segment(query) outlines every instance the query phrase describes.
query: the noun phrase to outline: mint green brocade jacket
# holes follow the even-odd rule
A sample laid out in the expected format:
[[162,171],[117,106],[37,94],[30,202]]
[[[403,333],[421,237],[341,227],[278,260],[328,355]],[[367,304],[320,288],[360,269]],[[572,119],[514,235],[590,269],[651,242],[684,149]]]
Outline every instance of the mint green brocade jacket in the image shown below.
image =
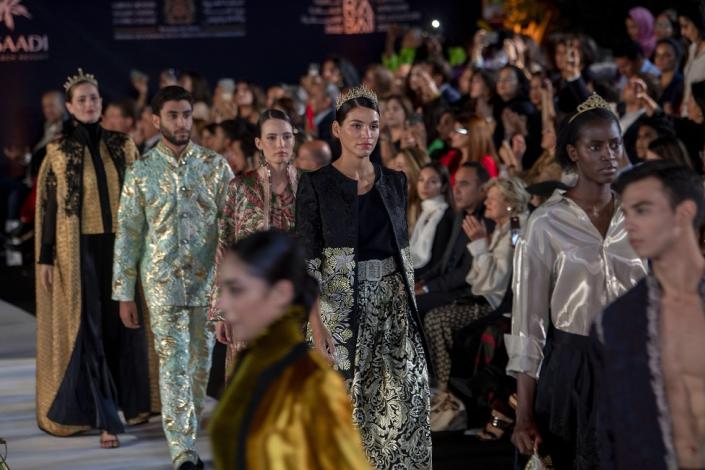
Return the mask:
[[222,215],[229,183],[233,176],[230,166],[221,155],[190,142],[179,158],[175,157],[169,148],[161,142],[145,154],[128,169],[122,191],[118,213],[118,226],[114,250],[112,299],[120,301],[134,301],[138,268],[148,307],[187,306],[192,307],[207,306],[214,276],[214,264],[218,235],[218,222]]

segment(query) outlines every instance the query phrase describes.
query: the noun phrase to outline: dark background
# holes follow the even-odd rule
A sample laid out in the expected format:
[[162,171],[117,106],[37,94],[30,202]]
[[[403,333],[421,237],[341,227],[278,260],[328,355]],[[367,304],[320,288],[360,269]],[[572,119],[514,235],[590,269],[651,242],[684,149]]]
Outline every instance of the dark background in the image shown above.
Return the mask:
[[[334,53],[345,56],[360,68],[371,62],[379,62],[384,45],[385,33],[348,36],[323,34],[323,26],[305,26],[298,20],[312,2],[297,0],[248,0],[247,5],[247,31],[245,37],[165,40],[114,41],[110,3],[106,0],[23,0],[32,16],[31,21],[21,17],[15,19],[15,34],[48,34],[50,46],[49,59],[44,61],[0,63],[0,150],[3,143],[31,144],[41,131],[40,94],[49,89],[61,89],[67,75],[74,74],[78,66],[98,77],[104,101],[130,94],[129,73],[132,68],[146,72],[151,78],[150,87],[155,85],[159,70],[170,67],[185,71],[197,71],[207,76],[212,87],[221,76],[250,80],[265,86],[280,82],[296,83],[307,71],[309,63],[322,61],[327,55]],[[431,18],[440,18],[446,35],[462,42],[462,35],[473,30],[480,11],[480,1],[438,0],[433,2],[409,0],[410,7],[423,13],[423,24],[430,23]],[[0,21],[0,40],[8,31]]]
[[[32,15],[31,20],[16,17],[14,34],[49,34],[49,60],[33,62],[0,62],[0,149],[9,144],[32,145],[41,134],[40,94],[48,89],[61,89],[66,77],[80,67],[97,76],[105,101],[130,95],[129,72],[133,69],[143,70],[151,77],[151,86],[155,85],[159,70],[169,67],[184,71],[197,71],[206,75],[212,87],[221,76],[250,80],[265,86],[278,82],[296,83],[312,62],[319,62],[332,53],[343,55],[361,69],[368,63],[379,62],[384,44],[384,33],[348,36],[324,34],[322,26],[303,26],[299,19],[312,3],[306,0],[247,0],[247,36],[238,38],[114,41],[109,0],[21,0]],[[576,1],[569,0],[514,1],[535,10],[552,9],[555,13],[549,29],[587,32],[607,48],[624,35],[624,19],[627,9],[639,3],[656,12],[678,4],[662,0],[627,1],[605,0]],[[443,32],[449,44],[461,45],[471,38],[481,14],[482,0],[408,0],[411,9],[422,12],[421,26],[428,27],[432,18],[438,18],[443,26]],[[0,41],[9,32],[0,20]]]

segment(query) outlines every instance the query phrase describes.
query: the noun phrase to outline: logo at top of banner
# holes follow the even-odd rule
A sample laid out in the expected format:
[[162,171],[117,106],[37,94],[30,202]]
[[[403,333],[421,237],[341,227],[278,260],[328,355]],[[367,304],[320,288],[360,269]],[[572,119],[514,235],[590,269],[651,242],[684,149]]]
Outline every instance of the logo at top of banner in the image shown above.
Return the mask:
[[31,19],[31,16],[26,7],[21,4],[21,0],[0,0],[0,20],[9,30],[14,31],[15,23],[14,17],[20,17],[20,16]]

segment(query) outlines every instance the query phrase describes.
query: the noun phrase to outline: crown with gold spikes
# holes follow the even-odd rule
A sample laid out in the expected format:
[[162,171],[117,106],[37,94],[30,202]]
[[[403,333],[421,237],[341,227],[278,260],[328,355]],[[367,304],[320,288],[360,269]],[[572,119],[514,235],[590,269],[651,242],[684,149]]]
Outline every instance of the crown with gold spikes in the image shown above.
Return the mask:
[[98,87],[98,82],[93,74],[87,74],[83,72],[82,68],[78,68],[78,75],[69,76],[64,84],[64,88],[67,93],[74,85],[80,83],[90,83],[97,87]]
[[360,98],[366,98],[372,101],[376,106],[378,103],[378,99],[376,93],[370,89],[363,85],[359,85],[351,88],[347,91],[338,96],[336,100],[336,112],[346,102],[353,99]]
[[570,118],[569,122],[571,122],[579,115],[585,112],[593,109],[602,108],[607,110],[613,112],[608,102],[604,100],[601,96],[594,92],[585,101],[577,106],[577,112]]

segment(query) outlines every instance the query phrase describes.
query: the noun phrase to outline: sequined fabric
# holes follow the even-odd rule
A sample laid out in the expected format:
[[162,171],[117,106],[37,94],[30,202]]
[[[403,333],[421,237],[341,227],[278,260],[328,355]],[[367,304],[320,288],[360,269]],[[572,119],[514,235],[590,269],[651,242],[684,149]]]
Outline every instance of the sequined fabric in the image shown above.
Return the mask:
[[[429,418],[430,399],[427,368],[419,331],[411,321],[411,310],[402,276],[397,270],[377,280],[366,280],[363,274],[359,276],[359,298],[360,312],[356,342],[355,371],[350,392],[353,403],[353,420],[360,429],[365,449],[370,462],[378,469],[430,469],[432,461],[431,434]],[[381,261],[394,265],[394,258]]]
[[207,306],[214,274],[214,260],[218,236],[217,225],[222,213],[232,172],[225,159],[216,153],[191,143],[177,161],[166,146],[161,143],[145,155],[128,170],[122,192],[118,214],[118,228],[115,250],[113,285],[113,300],[133,301],[137,269],[139,263],[148,306]]
[[214,342],[214,331],[213,324],[207,321],[207,308],[165,307],[151,307],[151,325],[154,336],[155,349],[159,358],[160,377],[159,381],[162,406],[162,422],[174,467],[178,468],[182,463],[189,460],[196,463],[198,458],[195,448],[200,416],[203,409],[211,361],[211,353]]
[[634,252],[629,244],[624,226],[624,216],[621,208],[617,206],[605,238],[600,234],[583,210],[559,190],[530,216],[526,229],[515,250],[513,287],[514,299],[511,335],[506,335],[506,344],[509,357],[507,372],[513,375],[524,373],[533,377],[538,377],[548,330],[550,325],[561,331],[586,336],[594,319],[604,307],[636,284],[646,274],[646,265]]

